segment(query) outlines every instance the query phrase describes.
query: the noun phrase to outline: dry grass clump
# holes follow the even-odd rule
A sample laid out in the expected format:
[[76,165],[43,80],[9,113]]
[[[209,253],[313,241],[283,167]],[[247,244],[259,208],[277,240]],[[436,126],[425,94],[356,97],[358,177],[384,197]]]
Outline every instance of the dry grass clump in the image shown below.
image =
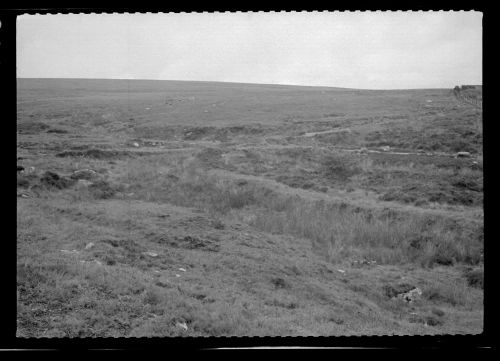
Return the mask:
[[158,163],[153,166],[144,163],[137,166],[131,166],[124,179],[129,186],[129,190],[149,201],[160,201],[169,202],[181,206],[198,207],[217,214],[224,214],[233,209],[239,209],[257,202],[256,197],[258,197],[259,189],[249,183],[240,185],[234,182],[220,179],[207,173],[200,161],[193,157],[185,161],[181,160],[176,164],[172,165],[166,170]]
[[423,218],[412,217],[400,219],[391,219],[368,216],[362,213],[329,205],[324,202],[307,202],[297,199],[292,199],[278,204],[279,210],[271,209],[264,209],[257,213],[251,224],[260,229],[274,233],[294,235],[312,240],[314,246],[322,252],[326,252],[330,260],[339,261],[346,257],[358,255],[384,263],[395,264],[409,262],[415,262],[428,267],[436,264],[449,265],[460,263],[476,264],[480,262],[482,245],[480,239],[469,238],[468,234],[462,234],[452,229],[443,222],[437,222],[431,225]]
[[[482,241],[479,230],[474,234],[462,231],[458,224],[450,225],[443,221],[430,222],[423,217],[411,216],[395,218],[379,216],[346,207],[342,207],[322,201],[306,201],[301,198],[278,195],[276,192],[249,182],[238,182],[218,178],[205,171],[197,159],[192,158],[181,160],[165,172],[159,163],[154,167],[143,164],[138,167],[132,166],[127,176],[127,180],[139,195],[149,200],[168,202],[181,206],[198,207],[214,214],[224,215],[230,211],[250,207],[254,215],[248,219],[251,225],[263,231],[280,234],[287,234],[311,240],[313,247],[332,261],[339,261],[351,256],[362,256],[386,264],[397,264],[411,262],[425,266],[442,265],[451,265],[459,263],[478,264],[481,259]],[[331,158],[328,164],[345,169],[344,176],[351,174],[350,166],[341,159]]]
[[482,289],[484,288],[484,269],[481,268],[477,269],[467,270],[465,273],[465,277],[469,286]]
[[359,161],[348,155],[342,154],[330,154],[323,159],[321,167],[321,171],[326,179],[333,181],[346,181],[351,177],[363,171],[359,164]]

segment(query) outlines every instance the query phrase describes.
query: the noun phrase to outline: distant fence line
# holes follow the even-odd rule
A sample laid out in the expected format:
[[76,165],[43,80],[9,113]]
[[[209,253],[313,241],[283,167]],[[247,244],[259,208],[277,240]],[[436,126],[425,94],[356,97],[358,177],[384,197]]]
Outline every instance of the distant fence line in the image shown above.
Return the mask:
[[476,107],[482,109],[482,99],[478,99],[474,97],[464,94],[459,90],[455,88],[454,90],[454,94],[458,100],[467,103]]
[[[454,88],[453,92],[458,101],[469,104],[473,106],[482,111],[482,99],[478,99],[475,97],[469,96],[465,94],[462,93],[460,88],[458,86]],[[479,132],[482,133],[482,119],[477,119],[476,124],[476,126]]]

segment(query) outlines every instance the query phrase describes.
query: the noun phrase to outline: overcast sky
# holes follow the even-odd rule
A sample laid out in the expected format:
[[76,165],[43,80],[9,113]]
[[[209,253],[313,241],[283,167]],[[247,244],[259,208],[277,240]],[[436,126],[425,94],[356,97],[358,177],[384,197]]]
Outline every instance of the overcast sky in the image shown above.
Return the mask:
[[482,84],[482,14],[477,12],[352,12],[282,13],[154,14],[54,15],[25,15],[18,18],[17,29],[17,77],[42,78],[95,78],[189,80],[326,86],[375,89],[428,88],[448,88],[461,84]]

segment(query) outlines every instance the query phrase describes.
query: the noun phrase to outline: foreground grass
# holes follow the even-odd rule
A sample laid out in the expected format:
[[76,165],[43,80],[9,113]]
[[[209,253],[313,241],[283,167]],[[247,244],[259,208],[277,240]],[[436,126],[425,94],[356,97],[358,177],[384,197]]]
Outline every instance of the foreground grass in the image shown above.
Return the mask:
[[[277,335],[417,334],[479,332],[480,328],[481,290],[477,284],[480,279],[479,268],[464,273],[455,267],[438,267],[427,269],[408,265],[350,266],[344,262],[342,268],[324,260],[312,251],[311,246],[301,238],[273,235],[234,223],[226,217],[218,224],[211,223],[206,213],[191,211],[186,208],[151,202],[110,199],[102,200],[89,199],[76,202],[69,192],[47,193],[47,199],[25,199],[18,209],[18,337],[190,336]],[[400,284],[410,284],[423,290],[422,299],[411,305],[391,299],[387,290],[398,288]],[[186,234],[201,240],[207,237],[217,240],[218,250],[197,249],[173,247],[172,239]],[[156,257],[146,256],[143,251],[155,251]]]

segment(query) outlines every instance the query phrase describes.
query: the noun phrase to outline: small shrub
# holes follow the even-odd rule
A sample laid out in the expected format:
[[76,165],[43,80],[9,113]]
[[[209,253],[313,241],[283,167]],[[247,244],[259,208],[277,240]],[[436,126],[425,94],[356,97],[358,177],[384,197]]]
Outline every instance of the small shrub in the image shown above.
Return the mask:
[[330,180],[346,181],[351,177],[361,172],[361,169],[357,163],[353,158],[346,155],[329,155],[324,159],[322,163],[321,170],[325,177]]
[[425,319],[427,325],[432,326],[439,326],[443,325],[444,322],[441,320],[433,316],[427,316]]
[[108,199],[114,196],[117,190],[113,187],[107,182],[103,180],[99,180],[90,185],[88,188],[91,193],[95,198],[100,199]]
[[433,308],[431,311],[433,314],[439,317],[443,317],[445,314],[445,312],[440,309],[436,308]]
[[156,305],[162,302],[162,298],[158,291],[157,291],[153,289],[148,289],[145,294],[143,300],[143,301],[145,304]]
[[471,270],[466,272],[465,277],[469,286],[477,288],[483,289],[484,285],[484,273],[483,269],[474,269],[476,270]]
[[272,280],[271,278],[271,282],[275,287],[276,288],[288,288],[289,286],[289,284],[282,278],[273,278]]
[[392,298],[396,297],[400,294],[406,293],[415,288],[415,287],[411,285],[406,283],[402,283],[395,286],[387,285],[383,286],[384,293],[388,298]]
[[18,174],[17,177],[17,187],[24,188],[28,188],[30,185],[30,181],[26,176]]
[[59,176],[58,174],[50,171],[46,171],[42,176],[40,179],[40,183],[47,188],[51,188],[60,189],[68,188],[76,183],[76,181],[68,178]]

